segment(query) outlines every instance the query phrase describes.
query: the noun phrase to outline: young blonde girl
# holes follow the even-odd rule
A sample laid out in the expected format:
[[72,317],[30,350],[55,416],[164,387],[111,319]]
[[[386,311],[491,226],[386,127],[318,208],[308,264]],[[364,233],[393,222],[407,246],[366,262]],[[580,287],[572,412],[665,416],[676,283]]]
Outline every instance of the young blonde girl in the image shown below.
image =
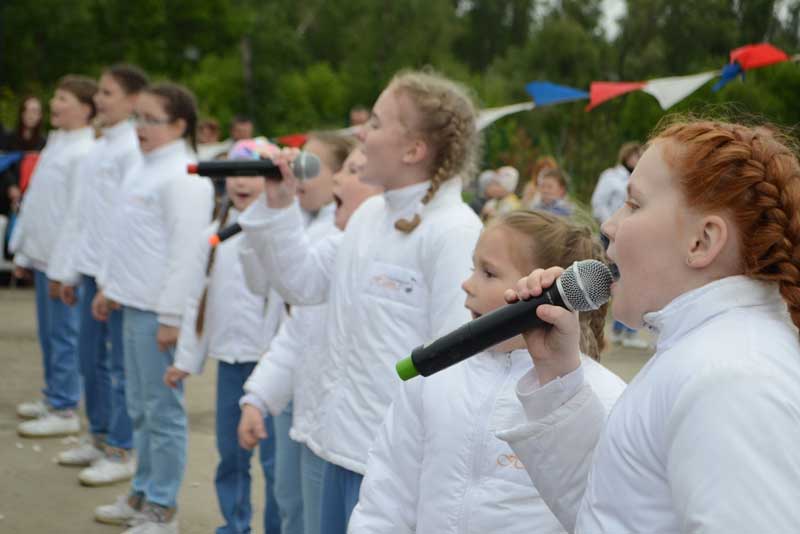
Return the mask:
[[357,497],[369,446],[399,385],[393,370],[396,359],[418,345],[465,322],[469,318],[461,306],[457,280],[469,271],[469,255],[480,232],[480,221],[461,199],[461,179],[471,172],[477,138],[474,106],[464,90],[455,83],[430,73],[408,72],[397,75],[378,99],[362,136],[367,161],[360,179],[366,183],[386,188],[384,194],[365,201],[352,217],[337,248],[313,249],[302,231],[300,212],[292,206],[292,179],[267,187],[267,203],[257,203],[242,216],[242,227],[260,228],[268,238],[265,253],[271,263],[268,272],[278,290],[291,304],[318,304],[329,300],[325,358],[321,358],[320,384],[324,397],[325,412],[318,430],[321,456],[328,461],[324,474],[321,520],[327,532],[343,532]]
[[[551,307],[539,308],[539,316],[555,327],[527,334],[527,344],[534,361],[534,371],[520,380],[517,391],[530,421],[502,432],[524,463],[537,489],[569,532],[793,532],[800,523],[796,497],[800,492],[800,424],[800,344],[797,337],[800,314],[800,164],[784,138],[767,128],[707,121],[675,123],[656,135],[631,176],[626,203],[601,228],[609,239],[608,257],[618,266],[619,278],[612,286],[614,316],[632,328],[646,325],[657,334],[657,352],[636,376],[607,419],[592,388],[585,383],[585,368],[576,357],[578,326],[573,314]],[[560,268],[533,271],[508,298],[526,298],[551,285]]]
[[[533,489],[524,470],[507,443],[495,437],[495,431],[512,422],[524,422],[525,416],[513,393],[518,379],[532,367],[520,335],[443,372],[405,383],[394,401],[371,450],[358,504],[351,519],[348,533],[410,532],[434,533],[487,532],[518,533],[559,531],[559,523]],[[543,212],[519,212],[499,217],[489,224],[475,247],[472,275],[462,283],[466,307],[474,318],[504,306],[504,291],[515,286],[521,275],[538,265],[569,265],[575,261],[590,258],[602,259],[602,250],[588,229]],[[595,362],[603,347],[604,308],[584,315],[581,322],[581,349],[588,379],[608,410],[625,387],[621,379]]]
[[135,534],[178,532],[176,506],[186,460],[187,424],[182,388],[168,388],[161,379],[173,361],[175,345],[195,266],[190,245],[210,222],[213,203],[213,188],[208,180],[187,174],[187,164],[194,161],[195,103],[192,93],[180,86],[164,83],[146,88],[136,101],[135,112],[138,137],[144,160],[126,175],[122,188],[120,206],[114,225],[115,240],[98,278],[101,289],[93,303],[93,312],[98,319],[106,320],[110,308],[122,305],[127,408],[133,422],[137,464],[130,494],[111,505],[96,508],[95,517],[100,522],[121,523],[134,519],[141,523],[125,532]]

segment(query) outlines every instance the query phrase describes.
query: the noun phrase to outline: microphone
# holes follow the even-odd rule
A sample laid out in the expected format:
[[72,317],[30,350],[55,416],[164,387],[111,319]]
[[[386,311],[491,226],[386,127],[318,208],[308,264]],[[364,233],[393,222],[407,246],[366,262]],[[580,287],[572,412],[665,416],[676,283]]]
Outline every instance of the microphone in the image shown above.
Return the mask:
[[[187,165],[187,173],[214,178],[233,176],[244,176],[263,177],[267,179],[280,181],[282,177],[279,167],[270,159],[263,159],[259,160],[221,160],[201,161]],[[309,152],[301,151],[290,165],[295,176],[300,179],[309,179],[318,175],[320,170],[320,161],[317,156]]]
[[242,227],[237,223],[234,223],[217,232],[209,238],[209,243],[212,248],[217,246],[217,245],[242,231]]
[[540,296],[506,305],[469,322],[450,333],[427,345],[423,345],[413,350],[411,356],[399,361],[396,365],[396,371],[402,380],[408,380],[418,375],[427,376],[442,370],[505,340],[537,327],[549,325],[536,316],[536,309],[543,304],[555,305],[577,312],[596,310],[610,299],[610,287],[613,281],[612,274],[606,265],[595,259],[576,262],[563,272],[554,285],[544,291]]

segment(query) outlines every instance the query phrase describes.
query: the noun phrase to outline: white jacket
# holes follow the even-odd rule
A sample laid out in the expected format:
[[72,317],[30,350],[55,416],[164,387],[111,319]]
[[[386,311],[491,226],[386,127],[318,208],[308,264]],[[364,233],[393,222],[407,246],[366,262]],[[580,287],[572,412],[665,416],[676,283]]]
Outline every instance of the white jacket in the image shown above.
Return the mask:
[[76,183],[76,193],[59,235],[47,274],[50,279],[74,286],[80,282],[80,273],[96,277],[111,240],[110,231],[113,211],[119,198],[123,177],[142,158],[133,122],[124,121],[112,127],[103,130],[103,135],[81,161],[77,170]]
[[[494,436],[497,430],[525,422],[525,414],[515,395],[515,386],[519,378],[531,368],[531,358],[526,350],[518,350],[511,353],[481,353],[458,365],[426,378],[419,377],[405,383],[394,401],[371,449],[358,504],[350,518],[349,534],[410,533],[425,534],[486,533],[521,534],[562,532],[563,528],[537,493],[522,465],[507,443]],[[588,380],[603,396],[606,410],[614,404],[625,386],[622,380],[593,360],[585,359]]]
[[47,144],[41,153],[29,185],[23,199],[19,217],[14,229],[10,244],[11,250],[15,252],[15,263],[23,267],[30,267],[46,272],[68,212],[78,191],[78,165],[94,144],[94,131],[90,126],[70,131],[57,130],[49,135]]
[[428,188],[428,183],[418,184],[368,199],[353,214],[335,255],[328,248],[311,248],[303,230],[300,209],[269,210],[263,202],[256,202],[243,214],[240,223],[244,228],[260,227],[269,238],[264,251],[276,289],[291,304],[316,304],[329,300],[326,341],[327,349],[320,371],[324,410],[322,421],[317,430],[324,459],[352,471],[364,474],[368,449],[401,382],[395,371],[395,361],[408,355],[412,349],[458,327],[469,319],[459,283],[469,275],[472,252],[482,227],[478,218],[461,200],[461,184],[457,178],[444,183],[430,203],[422,208],[420,225],[408,235],[393,228],[396,220],[413,216]]
[[601,224],[612,216],[624,203],[627,197],[627,189],[629,178],[631,173],[622,164],[618,164],[617,166],[607,169],[601,173],[594,191],[591,198],[591,203],[593,215]]
[[196,247],[192,246],[210,223],[213,201],[213,187],[207,179],[187,174],[186,165],[194,160],[193,153],[184,140],[180,139],[144,155],[143,160],[126,175],[122,188],[120,204],[115,218],[112,244],[98,280],[106,296],[126,306],[157,313],[160,324],[178,327],[190,292],[193,271],[196,267]]
[[[293,401],[291,436],[293,440],[306,444],[317,455],[322,448],[310,437],[318,425],[322,399],[321,390],[318,386],[320,381],[321,359],[325,357],[325,343],[327,308],[326,304],[292,307],[291,314],[282,324],[268,351],[260,361],[245,384],[244,389],[247,393],[241,402],[255,405],[264,413],[280,414]],[[321,209],[306,231],[311,243],[319,243],[331,236],[339,237],[341,233],[334,224],[335,203]],[[246,232],[240,251],[243,263],[247,263],[246,258],[254,258],[254,271],[263,272],[267,268],[255,252],[262,246],[260,233]]]
[[[238,252],[243,235],[239,234],[220,243],[217,248],[210,276],[206,279],[205,272],[210,250],[208,238],[217,232],[219,224],[216,220],[198,243],[192,286],[183,315],[179,338],[175,354],[175,367],[191,374],[201,374],[207,356],[231,364],[258,361],[275,336],[284,311],[284,302],[275,292],[268,292],[266,297],[253,292],[248,288]],[[201,336],[197,336],[196,323],[200,300],[206,286],[207,292],[203,331]],[[239,212],[231,209],[226,225],[235,223]]]
[[658,333],[657,352],[630,384],[605,422],[593,388],[584,384],[580,369],[540,389],[525,375],[517,388],[531,421],[500,433],[521,459],[543,497],[568,530],[577,532],[650,533],[704,532],[735,533],[795,533],[800,525],[800,448],[800,347],[797,329],[789,322],[785,305],[774,285],[735,275],[683,294],[658,312],[645,314],[645,322]]

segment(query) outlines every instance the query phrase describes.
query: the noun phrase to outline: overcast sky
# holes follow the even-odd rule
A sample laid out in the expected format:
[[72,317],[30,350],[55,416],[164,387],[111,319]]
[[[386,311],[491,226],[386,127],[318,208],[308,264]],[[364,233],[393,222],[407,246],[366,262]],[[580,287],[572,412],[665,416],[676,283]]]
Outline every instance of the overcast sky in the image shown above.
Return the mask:
[[619,17],[625,13],[626,5],[625,0],[603,0],[603,7],[604,15],[603,24],[606,29],[606,33],[610,39],[617,35],[618,29],[616,21]]

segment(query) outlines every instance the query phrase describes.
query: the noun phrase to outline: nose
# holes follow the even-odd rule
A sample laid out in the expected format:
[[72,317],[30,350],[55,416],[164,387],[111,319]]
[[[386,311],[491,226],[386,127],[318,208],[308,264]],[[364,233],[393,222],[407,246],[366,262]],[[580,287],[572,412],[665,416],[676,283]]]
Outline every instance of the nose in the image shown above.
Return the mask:
[[365,142],[366,137],[368,128],[367,128],[366,124],[363,124],[358,126],[357,125],[355,135],[357,138],[361,143]]
[[473,274],[463,281],[461,285],[462,290],[469,296],[473,296],[474,294],[472,290],[472,280],[474,276],[474,272]]
[[600,229],[601,233],[601,238],[603,242],[604,247],[607,248],[610,241],[614,240],[617,224],[617,219],[622,208],[620,208],[608,219],[602,224]]

